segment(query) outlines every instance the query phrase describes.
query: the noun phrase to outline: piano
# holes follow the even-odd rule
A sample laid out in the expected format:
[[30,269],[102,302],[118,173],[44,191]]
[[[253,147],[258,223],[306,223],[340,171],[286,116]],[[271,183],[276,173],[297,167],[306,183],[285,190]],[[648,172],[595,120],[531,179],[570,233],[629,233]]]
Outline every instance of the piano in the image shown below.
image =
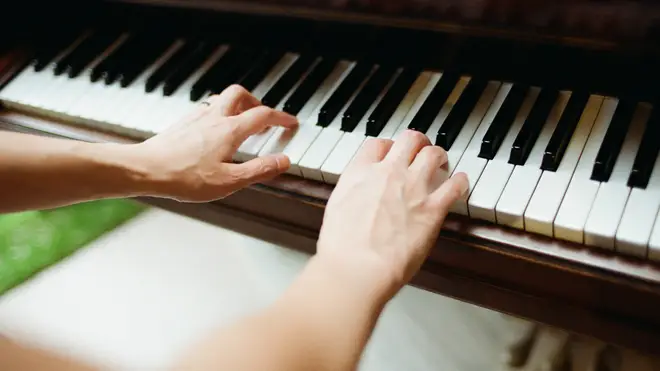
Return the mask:
[[285,152],[293,161],[289,173],[211,203],[185,204],[169,200],[142,199],[150,204],[313,253],[326,202],[345,167],[367,137],[393,138],[407,127],[421,132],[448,151],[450,172],[465,171],[470,179],[470,194],[454,205],[432,252],[412,284],[440,294],[649,354],[660,355],[660,63],[657,21],[660,4],[650,1],[528,1],[464,0],[410,1],[118,0],[34,4],[24,1],[3,19],[0,66],[1,129],[90,141],[139,142],[164,130],[210,95],[239,83],[269,106],[295,114],[302,125],[294,132],[275,128],[250,138],[239,148],[234,161],[244,161],[266,153]]

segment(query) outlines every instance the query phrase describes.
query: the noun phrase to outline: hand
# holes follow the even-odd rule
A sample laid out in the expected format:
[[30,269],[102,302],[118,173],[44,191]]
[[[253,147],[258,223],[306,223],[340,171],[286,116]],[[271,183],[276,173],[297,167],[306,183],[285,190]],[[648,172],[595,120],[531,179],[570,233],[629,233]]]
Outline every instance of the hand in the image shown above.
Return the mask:
[[368,292],[377,292],[388,300],[418,271],[437,237],[450,207],[468,188],[467,176],[459,172],[446,181],[447,154],[441,147],[431,145],[426,136],[418,132],[407,130],[394,142],[370,137],[341,176],[328,202],[318,243],[317,259],[335,264],[333,268],[337,275],[349,274],[348,283],[349,287],[365,285]]
[[264,181],[284,172],[290,167],[289,158],[281,154],[256,158],[241,164],[232,163],[232,158],[239,147],[250,135],[257,134],[273,126],[295,127],[297,123],[296,117],[264,106],[244,88],[235,85],[208,99],[209,105],[201,105],[194,112],[172,127],[140,144],[142,150],[146,157],[153,159],[151,164],[155,171],[159,190],[156,196],[176,199],[180,201],[195,202],[205,202],[225,197],[238,190],[251,184]]

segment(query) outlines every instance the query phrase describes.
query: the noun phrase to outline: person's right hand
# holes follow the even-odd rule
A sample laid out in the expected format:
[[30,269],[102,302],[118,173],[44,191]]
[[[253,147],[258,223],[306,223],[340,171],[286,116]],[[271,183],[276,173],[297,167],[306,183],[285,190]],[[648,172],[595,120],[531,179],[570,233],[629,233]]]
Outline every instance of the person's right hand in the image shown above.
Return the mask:
[[450,207],[469,188],[465,173],[458,173],[446,180],[447,153],[440,147],[432,145],[424,134],[409,130],[404,132],[394,141],[370,138],[356,155],[342,175],[328,202],[317,246],[317,257],[333,265],[333,274],[348,274],[348,283],[374,291],[386,301],[406,284],[419,269],[434,243]]

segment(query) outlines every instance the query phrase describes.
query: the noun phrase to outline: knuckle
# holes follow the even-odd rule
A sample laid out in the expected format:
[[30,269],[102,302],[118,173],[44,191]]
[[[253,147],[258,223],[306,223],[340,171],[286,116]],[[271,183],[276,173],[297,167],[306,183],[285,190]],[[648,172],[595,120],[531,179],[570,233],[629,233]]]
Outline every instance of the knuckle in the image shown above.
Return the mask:
[[369,137],[365,143],[365,147],[367,147],[370,149],[381,150],[387,148],[391,143],[391,141],[387,139],[383,139],[374,137]]
[[268,106],[262,106],[264,105],[255,107],[251,110],[253,115],[257,118],[267,120],[271,119],[276,115],[276,111]]
[[443,154],[443,150],[436,146],[427,146],[422,148],[417,156],[422,158],[421,159],[426,162],[433,162],[433,163],[442,161]]
[[425,134],[415,130],[407,129],[404,134],[406,138],[415,142],[422,144],[430,144],[430,142],[428,138]]
[[229,96],[234,98],[238,98],[243,96],[249,94],[247,90],[245,88],[240,85],[236,84],[232,84],[226,88],[224,92]]

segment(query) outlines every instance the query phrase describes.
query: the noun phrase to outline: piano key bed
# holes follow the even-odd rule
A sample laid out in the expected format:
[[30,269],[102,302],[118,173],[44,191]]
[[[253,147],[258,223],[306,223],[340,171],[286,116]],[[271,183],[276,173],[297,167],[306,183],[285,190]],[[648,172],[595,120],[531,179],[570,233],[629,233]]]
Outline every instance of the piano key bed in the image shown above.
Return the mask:
[[[268,106],[296,115],[301,126],[292,132],[276,127],[248,139],[237,151],[235,162],[275,152],[287,153],[293,163],[287,176],[246,190],[210,206],[231,214],[249,213],[313,239],[320,226],[324,204],[345,168],[368,136],[394,140],[405,129],[417,130],[448,151],[450,173],[467,172],[471,192],[454,205],[438,246],[414,283],[452,296],[623,343],[647,351],[657,351],[660,305],[660,174],[659,107],[647,98],[593,90],[590,84],[611,66],[589,64],[587,58],[542,47],[510,50],[492,39],[465,40],[456,53],[445,53],[451,42],[441,35],[399,31],[373,37],[365,32],[347,32],[352,37],[338,36],[334,27],[314,29],[249,24],[238,31],[230,20],[211,34],[184,34],[118,27],[88,27],[51,35],[8,75],[0,96],[6,110],[0,117],[5,127],[87,140],[139,141],[164,131],[211,95],[239,83]],[[192,205],[172,205],[161,199],[148,202],[198,216]],[[625,81],[615,81],[613,90],[624,90]],[[527,296],[527,302],[508,300],[515,295]],[[487,285],[493,290],[486,298],[481,290]],[[587,312],[598,320],[584,321]]]

